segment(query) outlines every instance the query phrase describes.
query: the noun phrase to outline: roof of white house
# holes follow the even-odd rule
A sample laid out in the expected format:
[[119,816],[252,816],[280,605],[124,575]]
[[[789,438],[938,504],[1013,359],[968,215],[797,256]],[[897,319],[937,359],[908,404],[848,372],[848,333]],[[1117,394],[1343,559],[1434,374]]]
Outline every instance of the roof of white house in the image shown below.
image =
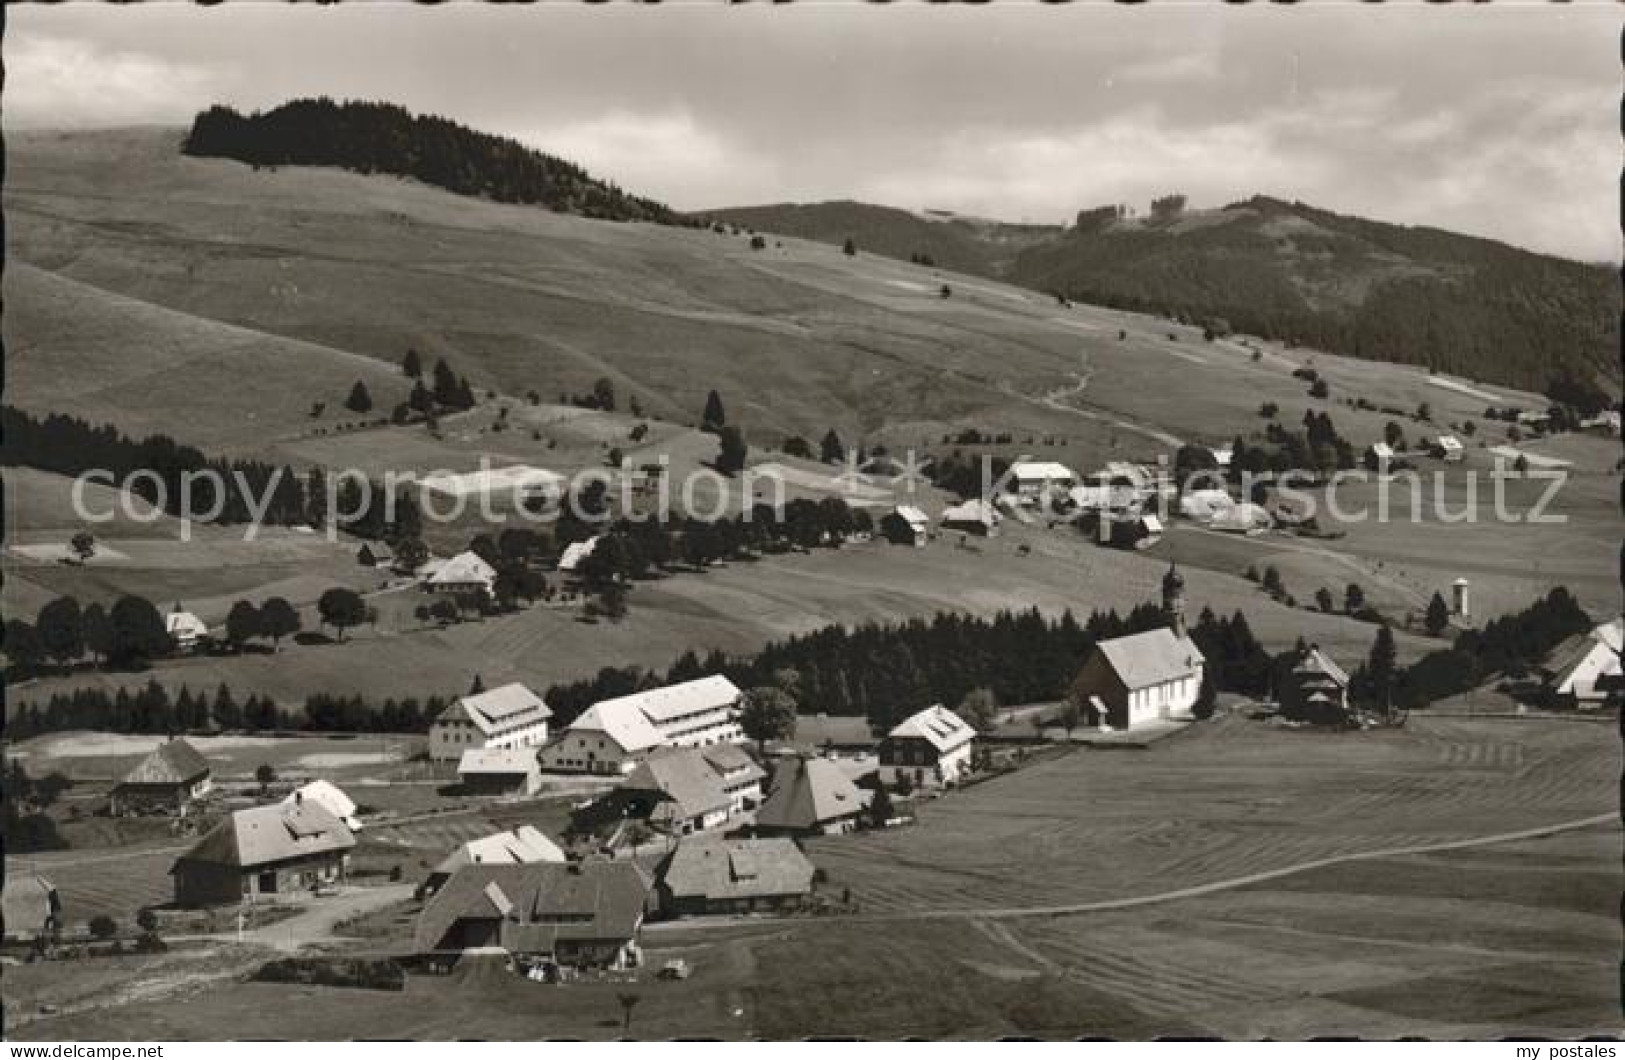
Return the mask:
[[1379,459],[1388,459],[1394,457],[1394,449],[1385,441],[1373,442],[1369,449],[1373,455]]
[[499,729],[507,729],[523,723],[538,723],[552,716],[552,712],[545,702],[521,683],[513,682],[487,691],[462,697],[444,712],[441,717],[452,715],[460,708],[468,719],[487,735]]
[[895,726],[888,735],[893,739],[910,738],[924,739],[938,751],[944,753],[955,749],[975,739],[975,731],[961,717],[939,704],[916,713]]
[[553,840],[531,825],[522,825],[514,829],[467,841],[453,851],[435,867],[433,875],[449,875],[465,865],[478,864],[523,864],[543,862],[561,863],[567,860],[564,852]]
[[895,514],[906,522],[915,530],[925,530],[929,525],[929,518],[925,512],[916,506],[906,505],[898,505],[894,510]]
[[178,860],[234,866],[245,869],[293,858],[347,850],[355,846],[356,841],[350,829],[329,811],[314,803],[288,805],[277,803],[239,810],[222,820]]
[[978,522],[990,526],[996,525],[1003,518],[993,505],[980,499],[972,499],[944,510],[940,520],[945,523],[957,523]]
[[521,494],[560,489],[565,480],[560,474],[544,469],[526,465],[511,465],[499,468],[486,468],[468,473],[436,475],[421,480],[422,488],[449,495],[461,496],[485,493],[514,492]]
[[1051,461],[1017,461],[1010,465],[1010,473],[1013,478],[1023,481],[1042,481],[1073,480],[1077,477],[1072,470],[1059,462]]
[[1204,658],[1190,637],[1178,637],[1168,628],[1157,629],[1099,642],[1097,648],[1127,688],[1136,689],[1191,676],[1197,665]]
[[1209,450],[1218,466],[1222,468],[1228,467],[1233,462],[1234,451],[1232,445],[1224,445],[1226,446],[1213,447]]
[[282,800],[284,805],[308,803],[320,806],[337,818],[353,831],[359,831],[362,826],[356,816],[358,806],[350,797],[334,784],[324,779],[317,779],[302,786]]
[[1453,435],[1439,435],[1436,440],[1437,445],[1441,448],[1448,450],[1458,450],[1463,448],[1463,444],[1458,438]]
[[599,540],[598,535],[586,540],[574,542],[567,546],[562,554],[558,564],[558,570],[565,572],[572,572],[576,570],[580,562],[592,554]]
[[699,712],[731,706],[737,702],[742,694],[739,688],[724,675],[713,675],[702,678],[599,702],[593,709],[617,711],[636,710],[656,724]]
[[175,637],[198,637],[207,635],[208,630],[206,624],[193,613],[184,611],[174,611],[165,616],[165,624],[166,632]]
[[1142,514],[1140,521],[1141,525],[1147,533],[1154,534],[1159,534],[1163,532],[1164,528],[1161,519],[1157,516],[1150,513]]
[[428,580],[431,585],[453,584],[488,583],[495,578],[496,572],[489,564],[472,551],[465,551],[445,561],[437,568]]
[[462,752],[457,770],[460,776],[483,775],[502,775],[525,774],[539,770],[539,765],[534,748],[471,748]]
[[664,737],[640,710],[618,708],[604,709],[606,705],[615,701],[607,701],[589,708],[567,727],[569,732],[599,732],[616,743],[624,752],[636,752],[662,745]]

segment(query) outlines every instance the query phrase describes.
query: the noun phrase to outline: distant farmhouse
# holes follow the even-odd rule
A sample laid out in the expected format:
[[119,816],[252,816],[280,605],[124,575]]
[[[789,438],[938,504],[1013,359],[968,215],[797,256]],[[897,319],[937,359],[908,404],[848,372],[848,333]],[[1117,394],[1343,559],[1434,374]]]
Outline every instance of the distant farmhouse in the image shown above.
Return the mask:
[[972,499],[946,509],[942,513],[940,522],[943,529],[962,532],[979,536],[992,536],[996,534],[1003,517],[991,503],[980,499]]
[[211,769],[206,759],[184,739],[173,739],[162,744],[142,760],[114,786],[110,795],[110,812],[115,816],[155,812],[185,814],[191,803],[211,791]]
[[1073,683],[1071,695],[1085,709],[1089,723],[1124,730],[1153,721],[1189,718],[1200,693],[1205,660],[1185,629],[1183,578],[1172,565],[1163,579],[1163,610],[1171,626],[1099,642]]
[[189,653],[205,646],[210,638],[206,624],[194,614],[183,610],[177,604],[174,610],[165,617],[165,629],[179,651]]
[[939,704],[911,716],[893,728],[879,745],[879,777],[883,784],[893,788],[903,779],[915,789],[938,789],[956,784],[969,768],[975,731],[956,714]]
[[429,757],[433,762],[460,761],[465,751],[538,748],[546,742],[552,710],[525,685],[515,682],[481,693],[464,696],[446,708],[431,724],[429,735]]
[[549,959],[562,965],[622,970],[642,962],[637,942],[652,891],[652,881],[634,861],[594,861],[571,863],[475,864],[458,869],[423,907],[415,932],[415,948],[419,953],[455,956],[468,949],[499,947],[513,955]]
[[1465,455],[1465,449],[1460,439],[1453,435],[1441,434],[1434,440],[1431,449],[1434,456],[1446,462],[1459,462],[1463,460]]
[[463,790],[468,794],[529,796],[541,791],[542,783],[536,750],[531,747],[499,747],[495,748],[472,748],[463,752],[458,765],[459,782]]
[[1547,678],[1544,688],[1554,705],[1593,710],[1625,692],[1625,681],[1622,677],[1621,650],[1625,643],[1625,618],[1616,618],[1587,633],[1572,635],[1552,650],[1542,669]]
[[488,563],[472,551],[465,551],[440,564],[426,579],[424,586],[428,591],[435,594],[484,600],[491,594],[497,573]]
[[815,869],[793,840],[787,838],[733,839],[704,837],[683,839],[665,864],[658,887],[662,910],[676,916],[778,912],[792,908],[812,892]]
[[855,827],[866,805],[864,797],[837,763],[827,759],[794,757],[781,759],[775,769],[767,798],[757,812],[754,829],[758,835],[799,837],[848,832]]
[[758,805],[764,772],[739,745],[721,744],[703,748],[661,748],[648,755],[604,801],[615,817],[645,820],[652,826],[670,835],[688,835],[722,826]]
[[891,543],[923,547],[929,538],[930,520],[924,511],[912,505],[899,505],[882,517],[879,524],[880,533]]
[[546,862],[563,864],[566,860],[566,854],[557,844],[534,826],[522,825],[516,828],[465,842],[435,866],[424,884],[424,894],[437,893],[457,871],[468,865],[528,864]]
[[1077,476],[1071,469],[1062,464],[1052,461],[1017,461],[1009,467],[1009,480],[1013,487],[1012,492],[1021,499],[1031,501],[1051,494],[1069,491],[1077,482]]
[[236,811],[215,826],[173,864],[175,904],[186,907],[232,904],[257,897],[292,893],[345,879],[349,851],[357,844],[353,834],[339,819],[318,804],[298,802],[292,805],[273,804]]
[[363,566],[378,568],[388,568],[393,566],[395,561],[395,553],[386,542],[378,541],[369,541],[362,544],[357,551],[357,562]]
[[602,701],[589,708],[542,750],[541,760],[546,770],[614,775],[630,773],[650,752],[663,747],[702,747],[745,741],[739,718],[743,694],[728,678],[717,675]]
[[1350,718],[1348,693],[1350,681],[1348,674],[1316,645],[1309,645],[1292,657],[1277,678],[1277,698],[1281,714],[1285,718],[1325,725],[1346,723]]

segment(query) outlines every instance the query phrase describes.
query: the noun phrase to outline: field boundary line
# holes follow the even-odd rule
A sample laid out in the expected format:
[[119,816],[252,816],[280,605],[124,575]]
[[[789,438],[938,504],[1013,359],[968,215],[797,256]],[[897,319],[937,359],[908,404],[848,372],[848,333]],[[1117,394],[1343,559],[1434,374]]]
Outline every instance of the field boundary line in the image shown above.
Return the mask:
[[[1622,819],[1617,811],[1523,830],[1469,838],[1388,848],[1327,857],[1175,890],[1129,898],[1044,906],[993,908],[944,909],[865,914],[835,918],[838,923],[918,922],[967,919],[1000,920],[1060,917],[1137,908],[1233,890],[1339,864],[1475,848],[1550,836],[1618,822]],[[720,920],[704,923],[693,920],[666,921],[645,926],[665,930],[701,929],[758,924],[810,922],[804,917],[765,917]]]

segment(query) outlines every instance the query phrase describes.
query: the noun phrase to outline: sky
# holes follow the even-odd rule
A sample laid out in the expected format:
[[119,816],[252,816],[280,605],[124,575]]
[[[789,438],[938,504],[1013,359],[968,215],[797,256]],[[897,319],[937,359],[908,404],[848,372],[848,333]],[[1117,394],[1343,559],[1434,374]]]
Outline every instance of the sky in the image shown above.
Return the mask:
[[1082,208],[1183,192],[1194,207],[1217,206],[1261,193],[1384,220],[1454,229],[1586,261],[1620,260],[1620,8],[1610,3],[1458,5],[1114,5],[747,4],[691,0],[652,6],[373,5],[354,1],[339,5],[16,5],[7,12],[3,119],[6,129],[184,123],[216,101],[247,111],[306,96],[386,100],[519,139],[681,209],[846,199],[1031,222],[1066,223]]

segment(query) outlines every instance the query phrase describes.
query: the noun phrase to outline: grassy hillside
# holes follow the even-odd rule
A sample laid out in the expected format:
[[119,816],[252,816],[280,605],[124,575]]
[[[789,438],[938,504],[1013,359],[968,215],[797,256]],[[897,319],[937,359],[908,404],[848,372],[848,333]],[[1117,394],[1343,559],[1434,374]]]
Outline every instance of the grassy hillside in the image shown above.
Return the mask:
[[1103,219],[1068,229],[938,220],[892,208],[852,202],[765,206],[717,211],[712,216],[752,228],[838,244],[851,237],[861,250],[908,260],[923,252],[942,265],[1085,301],[1202,322],[1219,319],[1246,333],[1375,360],[1422,366],[1539,392],[1565,373],[1617,394],[1618,289],[1611,270],[1527,252],[1504,244],[1435,229],[1387,224],[1262,197],[1227,207],[1158,220],[1143,218]]
[[1059,226],[1000,224],[938,212],[915,213],[901,209],[850,201],[810,204],[779,204],[725,209],[707,214],[708,218],[759,231],[840,244],[851,237],[860,251],[911,261],[922,257],[938,267],[988,276],[1007,274],[1021,251],[1061,235]]

